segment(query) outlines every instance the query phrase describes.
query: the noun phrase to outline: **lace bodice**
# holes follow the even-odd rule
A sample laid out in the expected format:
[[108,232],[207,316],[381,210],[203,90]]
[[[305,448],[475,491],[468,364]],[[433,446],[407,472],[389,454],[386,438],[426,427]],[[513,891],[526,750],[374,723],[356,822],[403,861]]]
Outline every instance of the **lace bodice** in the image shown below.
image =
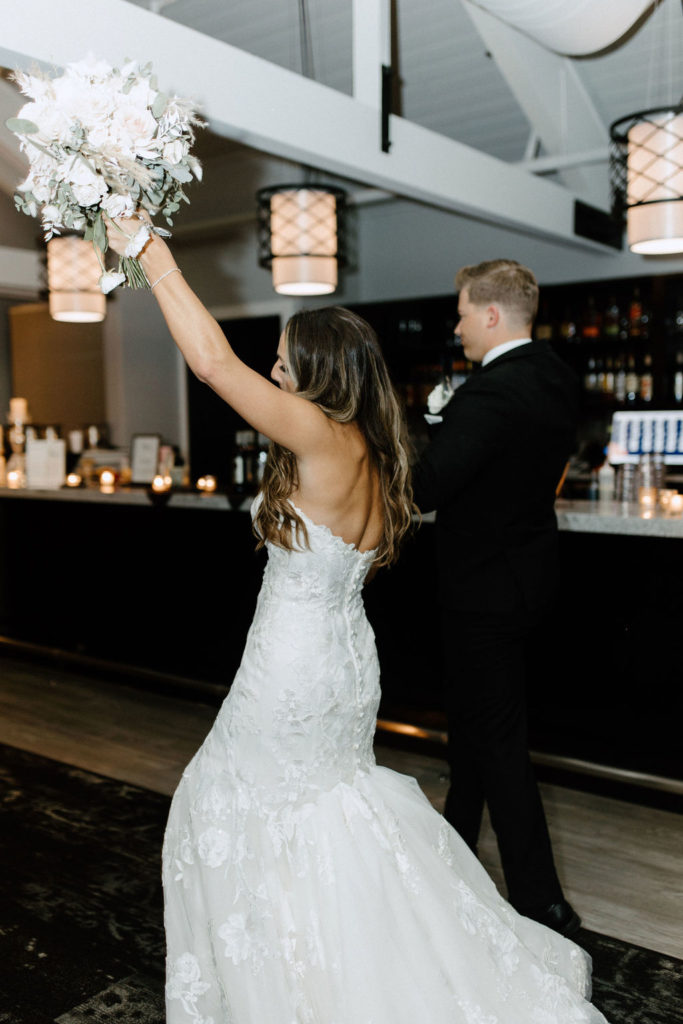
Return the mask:
[[361,592],[374,552],[361,553],[325,528],[306,519],[311,549],[288,551],[269,544],[267,566],[240,669],[216,725],[217,740],[236,778],[258,789],[264,804],[296,803],[341,780],[351,781],[356,771],[374,763],[373,740],[379,695],[379,672],[373,633],[365,615]]

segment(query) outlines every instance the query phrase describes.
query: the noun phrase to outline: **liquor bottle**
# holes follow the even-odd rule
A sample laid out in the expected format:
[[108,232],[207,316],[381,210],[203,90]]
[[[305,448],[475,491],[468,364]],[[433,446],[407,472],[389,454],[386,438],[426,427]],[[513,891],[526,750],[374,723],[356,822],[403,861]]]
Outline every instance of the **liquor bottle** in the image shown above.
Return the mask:
[[563,341],[569,343],[574,343],[579,340],[578,337],[577,325],[568,306],[565,310],[563,318],[560,324],[560,336]]
[[676,351],[675,361],[675,365],[673,377],[673,400],[676,405],[683,405],[683,350]]
[[73,429],[68,432],[67,439],[66,473],[71,473],[75,470],[82,456],[84,448],[84,441],[83,430],[79,429]]
[[237,431],[235,435],[235,447],[232,460],[231,481],[228,493],[230,503],[233,508],[238,508],[244,499],[254,491],[254,477],[253,456],[255,448],[255,431],[247,430],[245,431]]
[[587,305],[582,314],[581,335],[583,340],[590,341],[596,341],[600,339],[601,331],[602,317],[596,307],[594,298],[591,294],[587,300]]
[[257,433],[257,449],[256,472],[256,480],[259,485],[261,484],[264,476],[270,444],[269,438],[261,433]]
[[595,390],[600,393],[605,393],[606,389],[606,365],[601,353],[597,352],[595,359],[596,377]]
[[635,357],[631,352],[627,358],[627,363],[625,380],[626,398],[627,404],[634,404],[638,399],[640,392],[640,382],[636,367]]
[[598,383],[597,369],[595,357],[593,355],[589,355],[586,364],[586,369],[584,375],[584,390],[589,393],[594,393],[597,391]]
[[614,398],[620,404],[625,404],[626,400],[626,377],[625,358],[624,354],[620,352],[616,358],[614,380]]
[[238,448],[233,457],[232,461],[231,482],[228,492],[228,496],[229,502],[232,508],[239,508],[247,495],[245,464],[244,453]]
[[609,502],[613,500],[615,496],[615,480],[616,474],[607,457],[607,451],[605,448],[605,459],[597,474],[598,482],[598,494],[600,502]]
[[629,337],[633,339],[640,339],[642,332],[642,322],[643,310],[639,288],[635,286],[629,307],[628,320]]
[[606,340],[611,341],[615,341],[619,338],[620,326],[620,310],[614,295],[611,295],[603,315],[603,334]]
[[616,377],[615,370],[615,363],[610,353],[605,357],[605,367],[602,382],[602,392],[609,397],[614,397]]
[[653,385],[652,358],[649,352],[645,352],[643,359],[642,371],[640,377],[640,397],[642,401],[648,403],[652,401],[653,397]]

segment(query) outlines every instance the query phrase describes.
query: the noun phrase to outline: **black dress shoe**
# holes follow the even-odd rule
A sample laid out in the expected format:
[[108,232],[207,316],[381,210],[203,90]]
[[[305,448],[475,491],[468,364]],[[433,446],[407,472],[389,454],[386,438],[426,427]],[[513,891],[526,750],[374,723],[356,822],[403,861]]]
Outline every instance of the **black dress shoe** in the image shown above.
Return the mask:
[[565,937],[570,937],[578,931],[581,925],[581,921],[578,915],[567,901],[563,899],[544,908],[521,912],[526,916],[554,930]]

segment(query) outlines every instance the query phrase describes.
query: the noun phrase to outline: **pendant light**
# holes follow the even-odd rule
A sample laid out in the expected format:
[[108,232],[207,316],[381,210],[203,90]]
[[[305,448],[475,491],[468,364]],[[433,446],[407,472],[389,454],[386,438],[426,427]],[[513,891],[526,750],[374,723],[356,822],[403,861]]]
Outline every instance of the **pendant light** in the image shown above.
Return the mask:
[[615,213],[622,218],[625,213],[628,245],[633,252],[648,255],[657,255],[683,253],[683,105],[648,110],[627,116],[613,123],[610,129],[611,148],[610,163]]
[[311,182],[269,187],[258,191],[259,253],[259,264],[271,268],[274,288],[278,293],[297,296],[330,294],[335,291],[338,281],[338,267],[343,261],[343,218],[346,194],[343,189]]
[[[303,183],[278,185],[262,189],[258,192],[259,265],[271,268],[274,290],[281,294],[298,296],[331,294],[338,285],[338,267],[344,265],[345,231],[344,217],[346,193],[342,189],[314,181],[313,172],[306,168]],[[302,74],[313,79],[313,64],[309,36],[306,0],[299,0],[299,20]]]
[[653,17],[657,17],[650,53],[646,109],[621,117],[610,126],[610,171],[614,213],[621,223],[625,222],[628,246],[635,253],[646,255],[667,255],[683,253],[683,99],[678,98],[678,62],[672,41],[678,37],[680,11],[675,13],[673,3],[664,11],[656,11]]
[[80,236],[67,236],[53,237],[47,244],[47,267],[49,294],[49,311],[52,318],[58,321],[75,323],[100,322],[106,317],[106,296],[100,291],[99,282],[102,271],[92,244]]

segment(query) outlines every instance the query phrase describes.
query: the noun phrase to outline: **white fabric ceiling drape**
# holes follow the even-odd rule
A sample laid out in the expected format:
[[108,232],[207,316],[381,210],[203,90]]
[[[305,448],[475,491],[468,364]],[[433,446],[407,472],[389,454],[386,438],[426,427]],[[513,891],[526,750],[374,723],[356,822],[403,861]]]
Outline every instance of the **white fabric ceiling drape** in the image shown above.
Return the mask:
[[547,48],[566,55],[584,55],[597,52],[609,46],[627,32],[636,21],[652,4],[652,0],[488,0],[487,0],[468,0],[513,27],[528,35]]

